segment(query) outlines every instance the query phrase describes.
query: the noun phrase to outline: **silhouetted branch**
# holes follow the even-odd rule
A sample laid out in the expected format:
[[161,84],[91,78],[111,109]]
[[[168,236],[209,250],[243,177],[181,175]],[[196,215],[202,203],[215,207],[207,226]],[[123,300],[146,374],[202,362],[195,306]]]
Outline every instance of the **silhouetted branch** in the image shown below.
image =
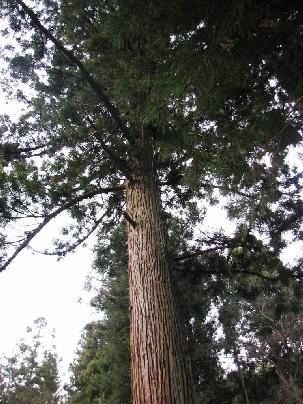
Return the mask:
[[77,241],[63,249],[60,249],[60,251],[39,251],[31,247],[29,248],[35,252],[43,255],[54,256],[63,256],[70,252],[74,250],[85,241],[88,239],[91,234],[95,231],[106,215],[106,212],[105,214],[95,221],[94,225],[91,228],[84,236],[80,237]]
[[[200,187],[204,189],[209,189],[207,190],[215,189],[222,190],[220,191],[236,194],[246,198],[252,198],[253,195],[248,194],[243,192],[244,191],[234,190],[236,189],[231,190],[225,187],[226,186],[215,185],[211,183],[199,183]],[[161,186],[182,186],[188,188],[189,190],[191,189],[184,184],[181,183],[181,181],[182,177],[180,177],[177,182],[174,179],[173,181],[169,180],[165,181],[162,181],[158,184]],[[197,191],[192,191],[195,192]]]
[[248,270],[241,270],[232,268],[229,270],[221,270],[221,271],[217,269],[211,270],[209,269],[205,270],[205,267],[201,264],[197,262],[194,262],[186,268],[186,266],[182,269],[179,267],[174,267],[174,269],[179,271],[180,272],[189,273],[187,272],[196,273],[200,273],[202,277],[203,276],[207,276],[216,275],[227,277],[232,277],[235,275],[244,275],[255,276],[263,279],[268,281],[272,281],[275,282],[281,279],[279,276],[275,277],[268,276],[261,273],[256,272]]
[[121,296],[113,295],[105,289],[101,287],[97,289],[100,291],[98,292],[102,294],[111,300],[115,301],[118,300],[123,300],[128,299],[128,296]]
[[0,272],[4,271],[13,260],[18,256],[20,252],[28,246],[30,242],[50,221],[56,217],[61,213],[66,210],[70,208],[76,204],[84,200],[89,199],[97,195],[105,193],[115,192],[119,190],[126,188],[123,184],[110,187],[97,189],[93,191],[88,192],[72,199],[61,206],[45,217],[43,221],[33,230],[27,233],[27,235],[25,239],[19,246],[11,256],[7,260],[4,265],[1,265]]
[[93,134],[96,139],[100,142],[101,147],[103,150],[108,156],[111,161],[116,164],[117,168],[119,168],[128,180],[131,180],[131,170],[129,166],[127,161],[119,156],[117,153],[108,146],[106,144],[91,118],[87,116],[86,118],[89,123],[92,127],[94,131]]
[[174,257],[174,261],[181,261],[197,257],[198,256],[207,254],[211,252],[218,251],[220,251],[231,248],[236,248],[241,246],[243,245],[239,243],[237,244],[230,244],[212,247],[204,250],[198,249],[192,252],[186,253],[183,254],[175,258]]

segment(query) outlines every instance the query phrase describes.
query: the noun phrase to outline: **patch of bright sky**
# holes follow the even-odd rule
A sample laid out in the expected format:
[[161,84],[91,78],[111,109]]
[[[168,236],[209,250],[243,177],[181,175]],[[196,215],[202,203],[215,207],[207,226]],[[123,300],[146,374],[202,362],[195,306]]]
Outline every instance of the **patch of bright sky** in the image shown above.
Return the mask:
[[[291,232],[287,232],[284,237],[288,242],[288,247],[284,248],[280,256],[283,263],[287,265],[291,265],[297,261],[302,257],[303,245],[303,241],[293,241],[293,237]],[[302,161],[303,153],[303,144],[296,147],[290,147],[288,151],[288,155],[286,160],[287,164],[291,167],[297,167],[298,171],[302,171],[303,167],[303,159]]]
[[[83,327],[89,322],[101,317],[89,305],[92,294],[84,290],[84,285],[90,270],[93,256],[90,247],[79,247],[76,252],[59,261],[55,257],[33,254],[28,250],[21,253],[9,267],[0,276],[0,303],[1,307],[0,316],[1,331],[0,338],[0,351],[8,356],[20,338],[24,336],[27,325],[31,326],[34,320],[39,317],[45,317],[50,328],[55,330],[55,343],[58,355],[62,359],[61,368],[62,377],[66,378],[69,365],[75,357],[75,351],[80,338]],[[39,239],[34,243],[35,249],[44,250],[50,243],[50,239],[55,232],[55,223],[39,235]]]

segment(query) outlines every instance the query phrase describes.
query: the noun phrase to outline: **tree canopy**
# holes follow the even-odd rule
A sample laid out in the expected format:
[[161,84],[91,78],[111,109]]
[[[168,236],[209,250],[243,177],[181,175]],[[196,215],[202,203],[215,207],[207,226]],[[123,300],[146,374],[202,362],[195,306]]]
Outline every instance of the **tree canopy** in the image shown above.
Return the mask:
[[[3,115],[1,152],[2,160],[1,189],[2,225],[6,226],[28,217],[33,230],[28,228],[21,239],[10,241],[2,234],[4,251],[12,246],[19,251],[28,246],[33,237],[52,219],[67,209],[77,222],[72,229],[63,229],[63,234],[75,235],[75,239],[58,241],[55,252],[62,255],[84,239],[101,223],[112,221],[123,214],[122,180],[131,178],[135,136],[130,133],[143,127],[149,131],[157,157],[157,170],[167,208],[192,207],[191,200],[211,201],[215,189],[230,197],[229,212],[251,231],[261,232],[271,239],[269,243],[276,252],[286,245],[280,235],[290,229],[300,238],[299,224],[302,208],[299,196],[300,174],[290,167],[285,158],[289,149],[300,142],[302,78],[300,72],[302,49],[302,18],[300,2],[238,2],[223,5],[219,2],[127,2],[67,2],[45,1],[35,14],[21,1],[3,2],[2,16],[9,19],[10,27],[4,32],[11,36],[4,53],[11,73],[6,82],[7,88],[27,105],[26,112],[16,124]],[[115,195],[105,196],[112,190],[118,191]]]

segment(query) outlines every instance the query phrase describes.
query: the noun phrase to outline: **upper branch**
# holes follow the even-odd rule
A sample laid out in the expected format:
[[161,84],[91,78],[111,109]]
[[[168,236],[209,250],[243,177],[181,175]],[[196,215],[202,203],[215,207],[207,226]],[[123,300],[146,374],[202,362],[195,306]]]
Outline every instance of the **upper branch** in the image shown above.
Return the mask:
[[[244,275],[255,276],[267,281],[271,281],[275,282],[281,280],[281,276],[269,276],[261,273],[246,269],[239,269],[233,268],[229,270],[225,269],[209,269],[205,270],[204,266],[197,261],[193,261],[195,262],[191,262],[186,268],[186,264],[182,269],[177,265],[173,267],[176,270],[186,273],[188,272],[188,269],[190,269],[190,272],[200,273],[202,277],[203,276],[220,275],[218,276],[232,277],[236,274],[240,275]],[[210,249],[202,251],[205,253],[217,250],[215,249]]]
[[208,254],[208,253],[220,250],[222,251],[226,249],[239,247],[243,245],[238,243],[233,243],[235,244],[232,244],[217,246],[206,249],[198,249],[192,252],[186,253],[179,256],[174,259],[174,261],[181,261],[194,258],[200,255]]
[[129,162],[125,159],[120,157],[117,152],[108,146],[106,144],[102,137],[101,133],[98,131],[90,117],[86,117],[86,119],[91,126],[93,130],[93,134],[94,136],[99,142],[103,151],[107,154],[111,161],[115,163],[117,167],[118,167],[128,180],[132,180],[131,172],[131,168],[128,163]]
[[27,236],[15,251],[0,268],[0,272],[4,271],[8,266],[19,254],[22,250],[26,248],[34,237],[53,219],[59,215],[59,214],[75,205],[75,204],[80,202],[86,199],[90,199],[99,194],[113,192],[124,189],[126,187],[123,185],[117,185],[110,187],[97,189],[83,194],[71,199],[71,200],[62,205],[46,216],[42,222],[33,230],[27,233]]
[[255,276],[267,281],[277,282],[277,281],[281,280],[281,277],[277,276],[271,276],[250,270],[244,269],[246,270],[236,269],[234,268],[228,271],[229,270],[220,270],[214,269],[212,270],[208,269],[205,271],[203,271],[203,266],[198,263],[194,263],[194,269],[197,271],[202,270],[201,274],[206,275],[219,275],[227,277],[232,277],[236,274],[241,275],[251,276]]
[[21,0],[16,0],[16,3],[20,5],[24,13],[29,16],[34,26],[48,38],[56,47],[61,52],[66,56],[70,63],[78,68],[86,81],[90,86],[96,95],[99,100],[105,107],[115,122],[117,126],[121,131],[126,139],[130,139],[129,131],[125,123],[124,123],[118,110],[115,106],[109,99],[100,83],[96,81],[93,77],[88,71],[82,62],[55,37],[51,33],[46,27],[42,25],[36,13],[30,8]]

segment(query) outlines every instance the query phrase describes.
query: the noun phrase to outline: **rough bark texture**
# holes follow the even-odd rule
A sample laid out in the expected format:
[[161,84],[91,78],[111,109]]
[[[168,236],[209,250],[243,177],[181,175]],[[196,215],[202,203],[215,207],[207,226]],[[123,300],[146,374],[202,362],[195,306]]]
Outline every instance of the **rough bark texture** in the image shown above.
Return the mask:
[[127,192],[127,214],[135,223],[129,222],[128,227],[130,318],[131,368],[132,386],[132,404],[169,404],[173,403],[184,404],[191,404],[195,402],[192,375],[185,333],[180,319],[172,281],[169,255],[166,246],[167,237],[165,227],[161,219],[161,205],[159,189],[153,167],[152,158],[152,153],[149,147],[143,145],[140,153],[142,157],[137,162],[137,171],[134,182],[129,185]]

